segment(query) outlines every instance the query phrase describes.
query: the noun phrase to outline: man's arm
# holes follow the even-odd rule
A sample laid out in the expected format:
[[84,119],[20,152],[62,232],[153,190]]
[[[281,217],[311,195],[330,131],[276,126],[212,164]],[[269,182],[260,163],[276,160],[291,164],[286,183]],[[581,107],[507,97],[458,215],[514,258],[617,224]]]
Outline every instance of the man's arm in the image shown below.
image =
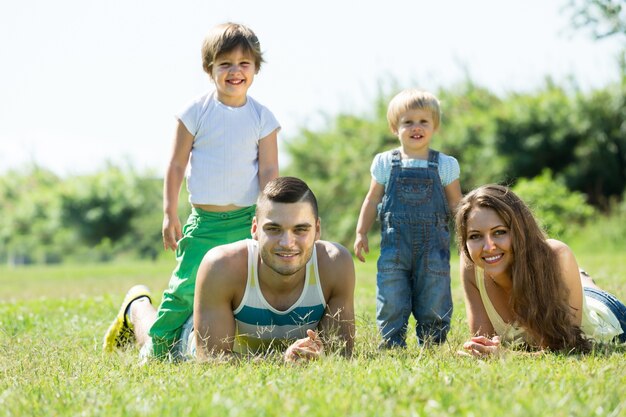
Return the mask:
[[[320,333],[325,341],[325,345],[331,349],[338,347],[345,356],[351,356],[353,350],[355,329],[354,320],[354,303],[355,273],[353,260],[347,249],[339,244],[323,241],[318,241],[318,263],[321,283],[327,303],[326,312],[319,325]],[[341,346],[333,346],[337,344]]]
[[205,361],[213,356],[232,353],[235,334],[235,321],[233,313],[233,300],[237,291],[237,287],[241,282],[241,275],[247,266],[247,262],[241,258],[247,259],[247,252],[244,247],[243,254],[241,248],[241,241],[234,244],[214,248],[208,252],[202,261],[197,274],[194,301],[194,324],[198,361]]

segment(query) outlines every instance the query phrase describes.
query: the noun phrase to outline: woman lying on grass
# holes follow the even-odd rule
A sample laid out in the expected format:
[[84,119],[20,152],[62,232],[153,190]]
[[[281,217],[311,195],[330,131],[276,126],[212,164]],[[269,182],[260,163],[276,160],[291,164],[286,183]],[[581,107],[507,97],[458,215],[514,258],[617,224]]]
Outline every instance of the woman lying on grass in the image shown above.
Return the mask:
[[532,349],[545,349],[569,352],[586,352],[590,350],[592,341],[626,343],[626,306],[612,295],[600,289],[584,271],[580,270],[571,249],[563,242],[547,238],[524,202],[507,187],[496,185],[487,185],[478,188],[465,196],[459,204],[456,215],[457,240],[462,251],[461,277],[464,290],[469,327],[474,336],[464,344],[464,349],[475,357],[498,353],[501,341],[511,343],[524,343]]

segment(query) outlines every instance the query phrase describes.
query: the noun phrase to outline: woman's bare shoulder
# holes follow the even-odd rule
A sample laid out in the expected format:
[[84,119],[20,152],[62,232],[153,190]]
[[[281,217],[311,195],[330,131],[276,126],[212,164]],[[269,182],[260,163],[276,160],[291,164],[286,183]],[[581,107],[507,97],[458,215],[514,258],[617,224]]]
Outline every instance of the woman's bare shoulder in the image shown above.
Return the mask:
[[555,253],[555,254],[560,255],[571,254],[572,252],[571,248],[565,243],[559,240],[555,239],[547,239],[546,241],[550,247]]

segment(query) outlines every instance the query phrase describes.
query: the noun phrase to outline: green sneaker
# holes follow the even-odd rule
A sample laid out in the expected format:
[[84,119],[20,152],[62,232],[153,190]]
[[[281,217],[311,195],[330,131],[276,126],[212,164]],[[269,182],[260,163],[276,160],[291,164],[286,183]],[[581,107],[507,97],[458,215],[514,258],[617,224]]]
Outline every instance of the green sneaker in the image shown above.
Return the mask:
[[129,305],[134,301],[142,297],[147,297],[152,303],[150,290],[145,285],[134,285],[127,293],[118,312],[118,313],[105,334],[103,341],[103,350],[106,352],[110,352],[119,347],[129,344],[133,339],[133,332],[131,323],[127,320],[126,313]]

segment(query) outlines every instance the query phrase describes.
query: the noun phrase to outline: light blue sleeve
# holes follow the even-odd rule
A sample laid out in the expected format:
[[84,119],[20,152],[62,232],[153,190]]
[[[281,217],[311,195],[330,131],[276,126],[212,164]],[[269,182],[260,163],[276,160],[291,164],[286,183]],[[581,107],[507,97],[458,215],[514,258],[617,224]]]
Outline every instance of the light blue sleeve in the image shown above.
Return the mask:
[[389,180],[391,169],[391,160],[388,156],[386,151],[385,153],[380,153],[375,156],[371,166],[370,171],[372,176],[376,181],[378,183],[386,187]]
[[439,158],[439,173],[443,186],[445,187],[460,177],[460,167],[458,161],[454,157],[440,153]]

